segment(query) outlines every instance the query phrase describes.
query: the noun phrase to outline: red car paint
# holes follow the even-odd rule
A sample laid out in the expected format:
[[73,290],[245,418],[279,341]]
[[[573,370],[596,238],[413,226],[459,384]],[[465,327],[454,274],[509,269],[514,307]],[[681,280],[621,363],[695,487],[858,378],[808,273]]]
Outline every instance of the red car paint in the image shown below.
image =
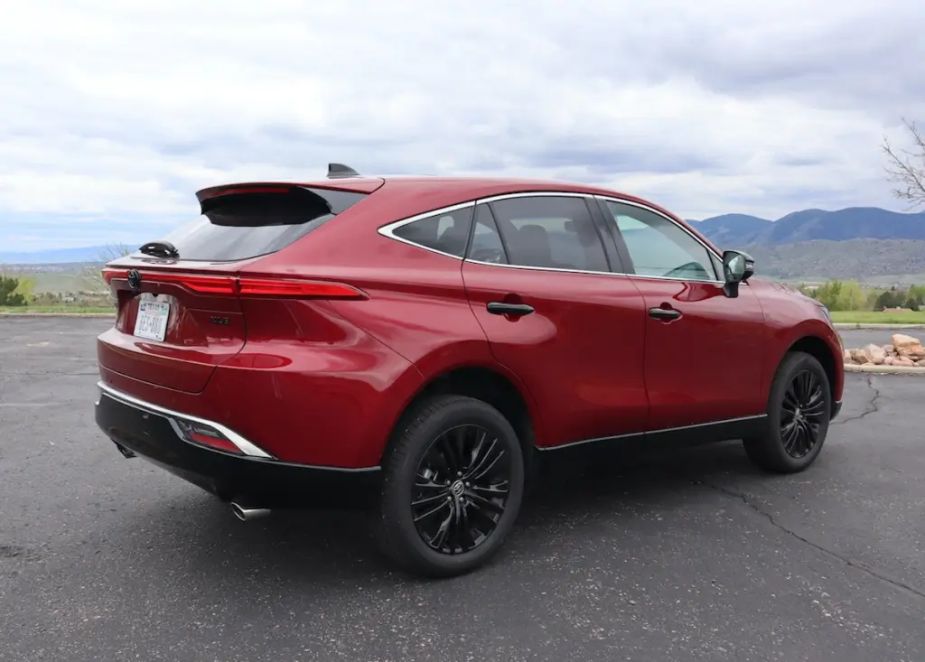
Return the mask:
[[[444,207],[505,194],[543,192],[597,195],[644,205],[696,234],[688,225],[665,210],[632,196],[580,185],[511,180],[420,178],[396,179],[354,178],[299,185],[370,194],[334,219],[275,253],[233,262],[209,262],[126,257],[109,264],[109,279],[120,304],[116,326],[99,336],[98,351],[102,383],[122,393],[163,408],[222,424],[280,461],[325,467],[362,468],[378,466],[393,429],[408,404],[436,379],[460,369],[481,368],[507,381],[526,402],[536,447],[548,448],[590,440],[763,414],[777,364],[796,343],[812,349],[829,369],[833,401],[841,401],[843,383],[840,342],[821,308],[811,300],[755,277],[740,287],[738,298],[726,298],[721,283],[531,268],[511,268],[458,259],[395,240],[377,231],[390,223]],[[157,292],[171,301],[171,316],[163,343],[132,336],[139,292]],[[209,188],[198,194],[202,202],[244,191],[269,193],[292,184],[262,183]],[[486,302],[500,300],[534,306],[535,314],[518,318],[487,314]],[[332,283],[333,291],[319,294],[277,291],[274,281]],[[683,317],[665,322],[646,314],[653,307],[678,309]],[[188,277],[209,277],[227,283],[210,293]],[[126,275],[131,268],[142,272],[141,288],[133,291]]]

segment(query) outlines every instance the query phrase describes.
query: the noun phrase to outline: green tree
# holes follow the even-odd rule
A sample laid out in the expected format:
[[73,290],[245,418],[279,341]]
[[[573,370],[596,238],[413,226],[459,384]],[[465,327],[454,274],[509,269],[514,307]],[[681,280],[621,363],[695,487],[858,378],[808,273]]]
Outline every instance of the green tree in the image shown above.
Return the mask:
[[17,276],[19,283],[14,293],[21,295],[26,302],[30,301],[32,299],[35,288],[35,279],[30,277]]
[[903,302],[902,296],[895,291],[895,287],[893,289],[882,292],[877,299],[875,309],[879,311],[889,308],[900,306]]
[[27,302],[25,296],[15,291],[20,287],[20,282],[18,278],[0,276],[0,305],[15,306],[24,306]]
[[846,281],[841,284],[840,291],[838,292],[836,306],[833,310],[861,310],[865,306],[866,298],[860,284],[856,281]]
[[840,281],[834,280],[825,283],[817,288],[815,292],[814,297],[824,305],[831,310],[837,310],[836,305],[837,296],[840,291],[841,287]]
[[914,285],[909,287],[908,296],[916,301],[917,305],[921,307],[921,306],[925,305],[925,286],[919,285]]

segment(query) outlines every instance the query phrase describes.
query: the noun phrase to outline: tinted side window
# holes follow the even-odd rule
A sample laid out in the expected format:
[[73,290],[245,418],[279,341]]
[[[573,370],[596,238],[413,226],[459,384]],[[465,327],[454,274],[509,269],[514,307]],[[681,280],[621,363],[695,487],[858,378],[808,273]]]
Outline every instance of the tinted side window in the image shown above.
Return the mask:
[[410,242],[445,253],[461,257],[465,255],[470,230],[473,208],[470,206],[448,212],[443,212],[402,225],[393,230],[394,235]]
[[676,278],[691,280],[717,280],[709,251],[675,223],[653,212],[633,206],[606,201],[606,205],[616,224],[629,252],[635,273],[641,275]]
[[575,197],[538,196],[507,199],[489,203],[507,250],[510,263],[518,265],[607,272],[609,268],[600,238],[584,198]]
[[508,260],[495,222],[488,205],[482,204],[477,207],[475,218],[475,225],[468,255],[470,259],[488,263],[507,264]]

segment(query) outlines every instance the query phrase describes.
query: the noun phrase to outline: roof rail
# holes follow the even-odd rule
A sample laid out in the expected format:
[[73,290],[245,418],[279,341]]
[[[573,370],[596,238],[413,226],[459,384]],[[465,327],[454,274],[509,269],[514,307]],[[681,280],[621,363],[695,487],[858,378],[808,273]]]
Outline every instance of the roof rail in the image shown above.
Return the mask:
[[340,163],[328,163],[328,169],[327,178],[332,179],[355,177],[359,177],[359,173],[350,167]]

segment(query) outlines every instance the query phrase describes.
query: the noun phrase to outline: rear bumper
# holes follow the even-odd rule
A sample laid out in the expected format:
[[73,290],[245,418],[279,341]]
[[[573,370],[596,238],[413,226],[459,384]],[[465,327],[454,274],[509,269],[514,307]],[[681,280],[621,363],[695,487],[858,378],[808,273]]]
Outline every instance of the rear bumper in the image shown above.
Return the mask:
[[247,456],[217,450],[188,441],[180,436],[177,420],[190,417],[146,403],[101,384],[101,394],[96,406],[96,422],[106,435],[123,450],[145,458],[178,476],[226,500],[245,501],[257,507],[361,507],[371,504],[378,493],[379,467],[348,469],[294,464],[275,460],[233,432],[213,422],[208,422],[211,426],[221,428]]

